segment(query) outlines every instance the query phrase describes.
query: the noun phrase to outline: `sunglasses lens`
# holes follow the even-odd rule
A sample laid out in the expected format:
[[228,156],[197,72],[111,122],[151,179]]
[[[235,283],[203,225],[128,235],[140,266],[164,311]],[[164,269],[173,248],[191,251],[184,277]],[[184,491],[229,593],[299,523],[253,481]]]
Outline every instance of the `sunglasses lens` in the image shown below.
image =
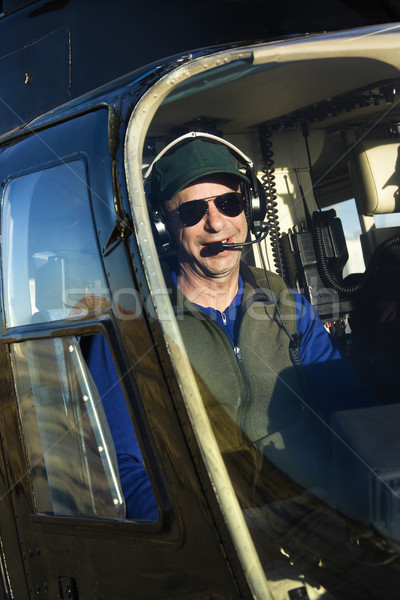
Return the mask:
[[192,226],[196,224],[203,218],[207,211],[208,207],[206,200],[194,200],[181,205],[177,211],[180,219],[184,226]]
[[[208,208],[208,202],[203,199],[199,199],[182,204],[177,211],[180,220],[184,226],[192,226],[198,223],[204,216],[207,212]],[[213,201],[218,210],[223,214],[230,217],[236,217],[244,210],[244,199],[241,193],[231,192],[216,197]]]
[[231,217],[236,217],[243,211],[244,207],[244,200],[242,194],[235,192],[223,194],[215,198],[214,202],[219,211],[225,215]]

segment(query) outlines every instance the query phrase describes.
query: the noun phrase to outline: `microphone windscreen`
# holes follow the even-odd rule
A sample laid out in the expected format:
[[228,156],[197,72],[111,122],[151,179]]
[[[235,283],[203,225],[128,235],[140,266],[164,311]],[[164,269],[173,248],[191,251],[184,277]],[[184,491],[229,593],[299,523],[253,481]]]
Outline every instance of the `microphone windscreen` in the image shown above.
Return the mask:
[[216,254],[223,251],[224,249],[224,244],[221,242],[211,242],[213,243],[209,243],[207,247],[212,253]]

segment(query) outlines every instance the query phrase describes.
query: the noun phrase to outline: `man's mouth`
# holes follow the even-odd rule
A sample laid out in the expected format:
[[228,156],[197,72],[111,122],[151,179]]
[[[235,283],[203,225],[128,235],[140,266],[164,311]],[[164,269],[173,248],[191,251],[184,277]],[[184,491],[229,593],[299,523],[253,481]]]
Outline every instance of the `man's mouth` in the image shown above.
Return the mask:
[[200,254],[204,256],[215,256],[223,252],[228,248],[222,247],[226,244],[229,244],[233,242],[233,236],[232,236],[218,240],[211,240],[207,242],[204,242]]

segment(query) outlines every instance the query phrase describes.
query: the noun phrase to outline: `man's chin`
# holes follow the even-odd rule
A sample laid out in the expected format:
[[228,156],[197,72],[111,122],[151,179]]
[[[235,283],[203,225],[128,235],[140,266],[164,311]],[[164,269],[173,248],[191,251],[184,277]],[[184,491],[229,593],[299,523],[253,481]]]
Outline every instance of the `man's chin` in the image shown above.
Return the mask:
[[198,263],[198,267],[202,270],[203,274],[209,277],[215,278],[216,277],[223,277],[237,271],[239,267],[240,256],[235,251],[235,255],[231,255],[233,251],[225,251],[225,252],[208,256]]

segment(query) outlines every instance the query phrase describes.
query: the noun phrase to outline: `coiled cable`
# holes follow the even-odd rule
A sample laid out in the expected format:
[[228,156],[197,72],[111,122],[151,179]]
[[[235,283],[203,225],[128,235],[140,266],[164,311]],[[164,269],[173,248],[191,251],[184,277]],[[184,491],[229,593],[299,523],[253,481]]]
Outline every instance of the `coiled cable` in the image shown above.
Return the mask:
[[353,296],[359,292],[364,286],[382,254],[389,247],[400,244],[400,234],[397,234],[380,244],[374,253],[366,269],[357,282],[352,284],[346,284],[342,281],[338,281],[336,277],[329,271],[328,260],[325,253],[322,229],[321,225],[327,214],[315,211],[312,218],[313,237],[319,272],[323,283],[336,291],[340,294],[347,296]]
[[272,132],[265,124],[260,126],[260,145],[264,163],[264,168],[262,169],[261,182],[265,191],[266,199],[266,214],[265,219],[269,226],[271,250],[276,271],[280,276],[286,280],[286,271],[282,255],[282,251],[280,245],[280,229],[277,205],[277,195],[274,164],[271,139]]

